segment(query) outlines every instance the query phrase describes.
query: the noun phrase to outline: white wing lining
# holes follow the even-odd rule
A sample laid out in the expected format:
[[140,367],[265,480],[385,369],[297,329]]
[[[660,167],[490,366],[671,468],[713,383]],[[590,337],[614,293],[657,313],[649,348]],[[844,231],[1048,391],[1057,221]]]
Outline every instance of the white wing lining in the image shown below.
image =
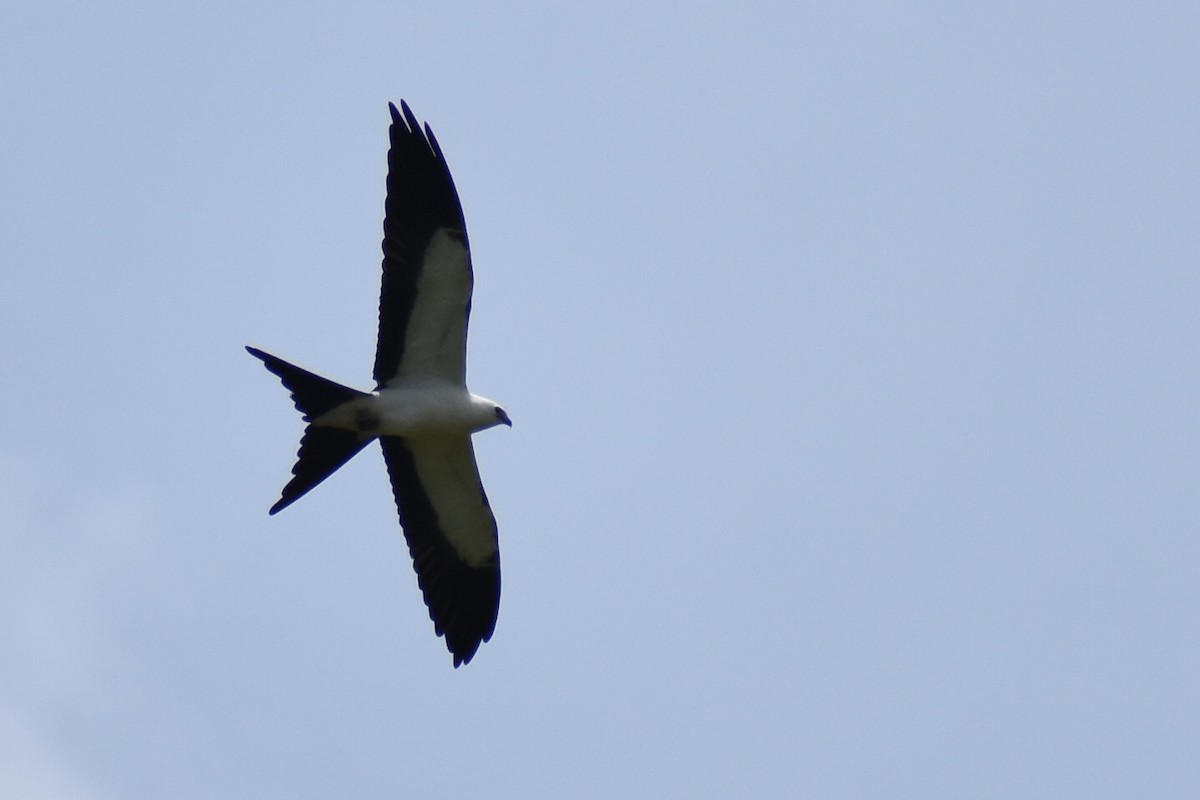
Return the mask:
[[424,254],[416,286],[415,301],[406,329],[404,353],[395,376],[433,376],[445,379],[461,386],[465,385],[467,322],[473,284],[470,255],[461,238],[461,233],[443,227],[434,233]]
[[495,520],[482,486],[470,437],[448,437],[410,438],[405,441],[411,453],[419,481],[438,519],[438,527],[462,560],[470,566],[478,568],[493,565],[498,551]]

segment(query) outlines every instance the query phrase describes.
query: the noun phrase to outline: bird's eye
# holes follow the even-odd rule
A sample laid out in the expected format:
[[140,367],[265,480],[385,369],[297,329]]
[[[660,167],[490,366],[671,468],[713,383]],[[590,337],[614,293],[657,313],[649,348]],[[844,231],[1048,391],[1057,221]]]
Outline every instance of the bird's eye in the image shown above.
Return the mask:
[[505,415],[505,413],[501,407],[498,406],[494,408],[494,413],[497,418],[503,418]]

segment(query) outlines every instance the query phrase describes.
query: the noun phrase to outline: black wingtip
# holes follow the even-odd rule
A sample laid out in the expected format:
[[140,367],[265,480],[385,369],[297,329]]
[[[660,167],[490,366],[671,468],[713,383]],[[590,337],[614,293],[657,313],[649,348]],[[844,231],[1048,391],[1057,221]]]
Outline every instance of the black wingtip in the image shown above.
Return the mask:
[[453,658],[453,666],[456,670],[461,666],[469,664],[477,653],[481,644],[485,643],[490,640],[490,635],[481,639],[465,650],[458,652],[451,651]]
[[424,129],[426,137],[435,156],[438,160],[444,162],[445,159],[438,142],[431,127],[426,122]]
[[389,109],[392,119],[393,125],[403,126],[408,133],[420,135],[422,132],[422,127],[407,102],[401,99],[399,111],[394,103],[389,102]]
[[419,135],[421,131],[421,126],[415,115],[405,101],[401,100],[401,108],[405,122],[410,132]]

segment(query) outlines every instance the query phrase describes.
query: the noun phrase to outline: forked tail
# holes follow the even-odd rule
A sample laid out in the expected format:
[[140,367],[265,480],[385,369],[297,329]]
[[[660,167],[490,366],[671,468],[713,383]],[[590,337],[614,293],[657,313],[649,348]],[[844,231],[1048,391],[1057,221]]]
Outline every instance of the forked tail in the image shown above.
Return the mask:
[[246,347],[249,353],[262,361],[268,370],[280,378],[283,384],[290,392],[296,408],[309,424],[302,437],[296,463],[292,470],[293,477],[282,491],[281,497],[270,509],[269,514],[275,514],[301,497],[343,465],[374,438],[352,430],[312,425],[313,420],[349,401],[362,397],[365,393],[346,387],[297,367],[277,357],[252,347]]

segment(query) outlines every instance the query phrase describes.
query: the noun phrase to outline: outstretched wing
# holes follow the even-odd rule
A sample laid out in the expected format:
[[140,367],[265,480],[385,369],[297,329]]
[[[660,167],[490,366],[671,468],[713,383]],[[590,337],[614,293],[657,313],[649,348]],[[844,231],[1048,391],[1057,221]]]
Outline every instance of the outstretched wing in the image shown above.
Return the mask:
[[422,128],[409,108],[402,100],[402,113],[389,103],[391,118],[383,246],[384,252],[377,349],[374,372],[377,388],[383,388],[396,377],[433,376],[465,384],[466,337],[473,281],[469,247],[462,208],[449,170],[432,130],[426,125]]
[[480,480],[470,437],[452,437],[410,438],[384,437],[380,438],[402,525],[423,595],[438,636],[444,636],[456,667],[469,662],[481,643],[489,640],[495,628],[500,599],[500,573],[496,523]]

